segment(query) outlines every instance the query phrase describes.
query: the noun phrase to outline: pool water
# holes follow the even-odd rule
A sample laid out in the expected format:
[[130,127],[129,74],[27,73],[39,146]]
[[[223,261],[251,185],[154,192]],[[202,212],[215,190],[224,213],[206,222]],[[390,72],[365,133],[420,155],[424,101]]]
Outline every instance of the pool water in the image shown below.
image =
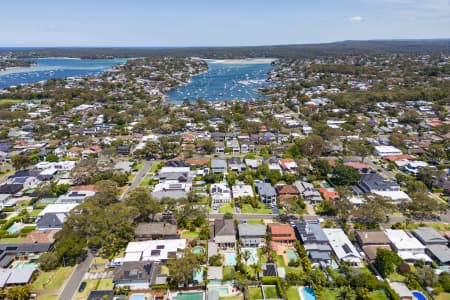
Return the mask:
[[224,252],[224,256],[225,260],[224,265],[227,266],[235,266],[237,264],[236,257],[236,253],[234,252]]
[[208,287],[208,290],[213,290],[218,291],[220,297],[221,296],[225,296],[229,295],[229,288],[227,287]]
[[13,234],[21,230],[24,226],[24,224],[23,223],[15,222],[17,223],[13,223],[7,230],[7,231],[9,234]]
[[197,254],[204,254],[205,252],[205,248],[200,246],[197,246],[192,249],[192,253]]
[[174,297],[173,300],[203,300],[203,292],[193,292],[191,293],[178,293],[177,296]]
[[143,294],[133,294],[130,298],[130,300],[143,300],[145,299],[145,295]]
[[257,249],[255,248],[241,248],[241,256],[244,263],[246,261],[243,259],[245,251],[249,253],[249,257],[245,264],[250,265],[255,264],[258,262],[258,258]]
[[36,269],[38,268],[38,264],[36,263],[21,263],[15,266],[16,269],[31,268],[36,268]]
[[422,293],[418,291],[413,291],[412,294],[417,300],[427,300],[427,297]]
[[288,259],[288,262],[292,261],[296,262],[298,261],[298,257],[296,251],[293,249],[286,249],[286,255]]
[[314,291],[311,287],[301,287],[303,288],[299,288],[300,293],[301,297],[302,300],[318,300],[318,299]]

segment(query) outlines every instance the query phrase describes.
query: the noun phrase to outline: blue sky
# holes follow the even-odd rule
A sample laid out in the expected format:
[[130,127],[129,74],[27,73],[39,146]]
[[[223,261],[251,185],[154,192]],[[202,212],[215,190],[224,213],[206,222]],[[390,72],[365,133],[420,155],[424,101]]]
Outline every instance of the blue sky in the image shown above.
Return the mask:
[[225,46],[311,43],[347,40],[438,38],[450,38],[450,0],[445,0],[238,0],[157,0],[129,0],[125,1],[109,0],[81,0],[73,1],[39,0],[16,0],[12,1],[0,0],[3,4],[0,13],[0,46],[6,47],[35,46]]

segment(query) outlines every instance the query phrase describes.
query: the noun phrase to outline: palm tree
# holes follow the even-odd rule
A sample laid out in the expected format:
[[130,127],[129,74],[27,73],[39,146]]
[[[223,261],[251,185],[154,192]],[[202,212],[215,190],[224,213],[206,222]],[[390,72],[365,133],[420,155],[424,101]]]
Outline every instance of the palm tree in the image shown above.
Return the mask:
[[356,296],[353,290],[348,286],[343,286],[345,287],[340,288],[336,299],[339,300],[353,300],[357,297]]
[[245,250],[242,254],[242,258],[244,259],[245,263],[246,265],[247,263],[250,258],[251,254],[249,250]]

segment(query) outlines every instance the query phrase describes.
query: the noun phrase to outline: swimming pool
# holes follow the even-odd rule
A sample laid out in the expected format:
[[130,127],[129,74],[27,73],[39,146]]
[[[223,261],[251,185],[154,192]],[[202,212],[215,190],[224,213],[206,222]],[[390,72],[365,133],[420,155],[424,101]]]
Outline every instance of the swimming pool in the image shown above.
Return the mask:
[[8,233],[11,234],[17,233],[19,231],[24,227],[24,224],[19,222],[15,222],[17,223],[13,223],[7,230]]
[[192,252],[192,253],[197,254],[204,254],[205,252],[205,248],[201,246],[195,246],[197,247],[193,247]]
[[331,185],[327,182],[325,181],[321,183],[322,187],[327,188],[331,188]]
[[412,291],[412,295],[418,300],[427,300],[427,298],[422,292],[418,291]]
[[255,248],[241,248],[241,256],[244,262],[245,262],[244,255],[245,252],[247,252],[249,253],[249,257],[245,264],[250,265],[255,264],[258,262],[258,258],[257,249]]
[[179,293],[172,299],[175,300],[203,300],[203,292],[193,292],[189,293]]
[[286,255],[289,263],[291,261],[297,262],[298,261],[298,257],[296,251],[293,249],[288,248],[288,249],[284,250],[286,251]]
[[299,289],[298,289],[301,299],[302,300],[318,300],[318,299],[314,291],[311,287],[299,287]]
[[145,295],[143,294],[133,294],[132,296],[131,294],[130,300],[143,300],[145,299]]
[[234,252],[223,252],[225,260],[224,265],[227,266],[235,266],[237,264],[236,257],[236,253]]
[[15,268],[18,269],[29,268],[33,268],[37,269],[39,265],[36,263],[20,263],[18,264],[17,264]]
[[218,292],[219,294],[219,296],[225,296],[229,295],[229,288],[224,286],[209,287],[208,285],[208,290],[214,290]]

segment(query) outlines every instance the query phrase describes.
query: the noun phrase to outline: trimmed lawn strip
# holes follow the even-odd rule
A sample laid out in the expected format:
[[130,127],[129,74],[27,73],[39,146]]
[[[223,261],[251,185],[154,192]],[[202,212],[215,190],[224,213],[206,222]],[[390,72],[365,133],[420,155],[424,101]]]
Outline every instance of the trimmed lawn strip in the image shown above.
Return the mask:
[[262,299],[262,292],[260,287],[250,287],[248,288],[249,292],[249,295],[250,299],[254,300],[258,299]]
[[272,209],[265,206],[263,206],[259,208],[254,208],[249,204],[244,204],[242,208],[241,209],[241,213],[247,213],[266,214],[271,214],[273,213]]
[[224,203],[226,204],[221,205],[219,209],[219,213],[226,213],[228,212],[234,214],[235,212],[235,208],[230,205],[229,203]]
[[374,291],[370,293],[369,294],[369,298],[372,300],[389,300],[389,299],[386,294],[382,291],[381,290],[379,291]]
[[35,281],[32,286],[32,290],[35,291],[47,290],[56,289],[61,287],[65,280],[69,278],[72,271],[73,267],[63,267],[65,268],[60,268],[56,270],[47,272],[41,272]]
[[275,286],[265,286],[264,289],[264,293],[266,298],[270,299],[274,299],[279,298],[279,296],[277,290]]
[[292,286],[287,289],[286,292],[287,299],[291,300],[300,300],[300,296],[299,296],[297,287]]

